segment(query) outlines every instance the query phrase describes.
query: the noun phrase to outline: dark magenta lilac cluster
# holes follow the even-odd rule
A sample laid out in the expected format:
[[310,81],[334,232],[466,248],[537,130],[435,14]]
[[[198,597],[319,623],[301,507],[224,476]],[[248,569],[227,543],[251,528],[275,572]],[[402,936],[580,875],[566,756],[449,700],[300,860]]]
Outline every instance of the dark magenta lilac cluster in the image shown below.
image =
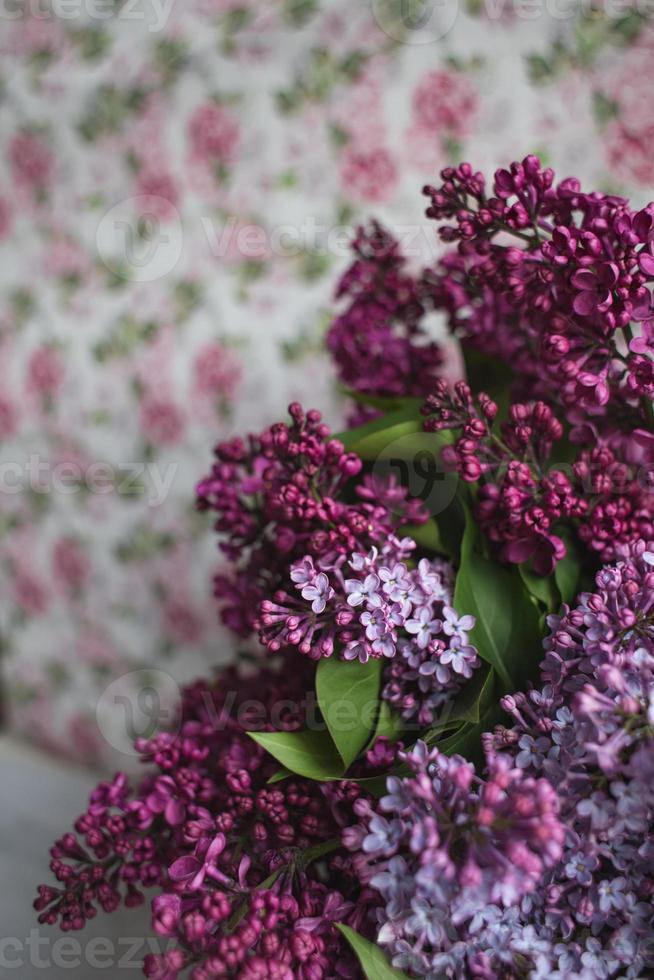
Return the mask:
[[[654,280],[654,211],[651,206],[634,212],[625,198],[582,191],[578,181],[570,177],[556,184],[553,170],[541,167],[538,157],[530,156],[496,172],[491,192],[487,194],[485,178],[468,164],[443,170],[441,186],[424,188],[431,202],[427,215],[441,222],[441,239],[458,246],[454,257],[432,273],[437,303],[448,310],[460,332],[485,351],[489,340],[495,352],[504,357],[507,350],[517,358],[517,372],[521,380],[572,411],[579,409],[603,423],[613,423],[619,408],[633,411],[633,428],[652,417],[640,398],[652,395],[654,380],[649,344],[652,314],[650,283]],[[646,326],[634,340],[634,324]]]
[[497,405],[483,392],[475,402],[466,382],[457,382],[452,393],[441,380],[428,397],[422,410],[427,431],[454,431],[457,435],[456,441],[442,450],[443,462],[469,484],[481,481],[475,511],[480,527],[497,547],[502,560],[518,563],[530,560],[539,575],[550,575],[556,563],[567,554],[564,542],[556,530],[564,522],[582,518],[587,512],[587,502],[564,471],[548,464],[553,446],[562,436],[563,428],[548,405],[541,401],[526,404],[514,403],[510,406],[507,420],[496,426]]
[[[143,761],[152,765],[151,773],[134,787],[123,773],[96,787],[87,810],[53,847],[51,867],[57,885],[40,887],[36,905],[41,923],[59,923],[65,931],[81,929],[99,911],[112,912],[122,903],[131,908],[145,901],[145,890],[155,890],[151,911],[154,931],[162,940],[162,952],[147,957],[143,972],[153,980],[167,980],[188,970],[195,980],[236,976],[242,979],[314,980],[331,976],[336,961],[343,977],[356,977],[354,958],[341,943],[333,922],[342,922],[369,932],[370,891],[359,886],[350,857],[340,840],[342,830],[353,818],[353,803],[363,794],[356,782],[345,780],[328,784],[293,778],[271,785],[268,780],[280,768],[248,735],[250,720],[257,730],[296,730],[302,726],[308,678],[286,659],[248,675],[230,667],[212,682],[198,682],[185,690],[178,733],[162,733],[137,745]],[[383,739],[358,767],[368,775],[390,764],[394,753]],[[306,860],[313,847],[317,858]]]
[[220,548],[229,560],[229,569],[215,578],[215,593],[221,604],[222,618],[229,627],[244,637],[254,629],[259,604],[287,581],[290,564],[306,556],[330,562],[355,550],[367,550],[376,542],[382,542],[402,524],[425,520],[421,505],[390,477],[382,481],[362,472],[362,462],[355,454],[346,451],[340,439],[332,438],[318,411],[304,412],[299,404],[288,406],[292,424],[276,423],[259,435],[219,444],[215,449],[216,460],[209,475],[199,483],[197,490],[199,508],[216,513],[215,529],[220,534]]
[[354,261],[341,278],[336,293],[336,300],[345,308],[333,320],[327,336],[327,344],[343,384],[353,391],[369,396],[388,397],[420,396],[429,391],[438,374],[443,358],[441,346],[430,336],[423,323],[428,306],[420,279],[406,270],[407,260],[402,256],[399,242],[376,221],[367,228],[359,228],[353,243]]

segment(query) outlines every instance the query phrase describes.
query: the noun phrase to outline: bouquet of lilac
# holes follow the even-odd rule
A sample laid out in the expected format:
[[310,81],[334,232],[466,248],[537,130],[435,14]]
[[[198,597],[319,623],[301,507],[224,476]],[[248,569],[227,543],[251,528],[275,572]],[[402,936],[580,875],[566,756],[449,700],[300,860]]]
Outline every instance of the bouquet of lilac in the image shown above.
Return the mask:
[[[583,191],[529,157],[496,173],[492,188],[467,164],[443,172],[441,186],[424,188],[447,251],[435,265],[412,275],[391,233],[374,224],[356,234],[354,262],[340,281],[328,346],[355,407],[350,430],[333,437],[317,413],[291,404],[289,421],[218,446],[212,470],[198,485],[199,509],[212,513],[226,563],[214,586],[223,621],[251,647],[248,660],[185,689],[177,726],[136,744],[149,772],[135,787],[122,775],[96,789],[87,810],[51,850],[55,884],[41,886],[35,905],[41,922],[77,930],[98,911],[151,900],[153,927],[163,944],[143,962],[152,980],[387,978],[483,978],[487,980],[633,978],[654,975],[654,300],[654,204],[636,212],[621,198]],[[439,310],[464,354],[466,377],[449,387],[439,375],[444,359],[425,324]]]

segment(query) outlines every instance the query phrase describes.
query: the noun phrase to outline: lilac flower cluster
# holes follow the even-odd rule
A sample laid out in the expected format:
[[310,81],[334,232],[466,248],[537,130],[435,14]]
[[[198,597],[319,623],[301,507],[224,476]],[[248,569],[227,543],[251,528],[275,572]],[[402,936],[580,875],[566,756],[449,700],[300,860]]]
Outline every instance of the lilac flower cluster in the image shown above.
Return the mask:
[[[152,906],[154,931],[171,941],[164,952],[146,957],[144,973],[153,980],[173,980],[182,973],[196,980],[233,977],[242,980],[322,980],[332,976],[356,977],[355,961],[332,923],[344,921],[365,934],[369,931],[370,892],[360,887],[347,854],[340,845],[340,832],[353,818],[352,804],[363,794],[355,782],[318,783],[296,778],[272,785],[268,781],[279,767],[246,733],[248,705],[259,704],[258,728],[292,730],[302,727],[301,708],[309,682],[303,672],[284,663],[281,670],[264,668],[247,678],[231,667],[213,685],[201,681],[184,691],[180,733],[159,735],[138,744],[143,760],[154,765],[154,771],[134,790],[123,773],[93,791],[88,809],[52,849],[51,867],[59,886],[41,885],[36,903],[40,923],[60,923],[64,930],[79,929],[101,909],[110,913],[123,901],[129,907],[144,902],[144,889],[156,888]],[[365,762],[359,764],[366,775],[393,763],[393,750],[380,739]]]
[[625,448],[624,440],[614,439],[615,452],[606,442],[583,451],[579,454],[572,467],[578,493],[585,492],[586,511],[578,529],[579,538],[590,551],[595,553],[605,562],[612,561],[624,553],[629,544],[654,538],[654,503],[649,466],[643,468],[621,461]]
[[[218,445],[212,471],[198,486],[198,508],[213,512],[228,568],[214,580],[224,621],[242,637],[257,632],[267,658],[248,675],[234,667],[184,690],[179,730],[136,743],[151,772],[133,788],[123,774],[97,788],[85,813],[51,850],[56,885],[41,885],[35,905],[41,922],[78,930],[101,909],[138,905],[153,888],[153,929],[167,941],[164,952],[147,957],[143,970],[151,980],[357,980],[373,968],[359,963],[335,925],[342,923],[381,946],[409,979],[550,980],[637,980],[654,974],[654,491],[649,471],[654,464],[654,204],[636,212],[620,197],[583,193],[575,179],[554,184],[554,174],[531,156],[496,173],[492,194],[468,164],[444,170],[442,187],[425,189],[445,241],[456,245],[433,270],[411,276],[395,240],[376,223],[356,235],[354,260],[337,291],[347,306],[331,327],[328,342],[342,380],[375,410],[380,398],[424,397],[424,430],[453,432],[442,461],[459,475],[477,522],[500,561],[530,564],[529,572],[551,576],[574,531],[579,553],[564,568],[584,580],[604,560],[594,588],[549,618],[540,688],[502,698],[505,722],[482,736],[484,771],[458,755],[446,756],[447,746],[469,744],[483,725],[463,724],[462,737],[431,747],[471,694],[481,717],[489,717],[472,673],[484,680],[510,654],[487,613],[492,590],[478,596],[479,624],[453,601],[467,586],[483,593],[489,577],[475,574],[476,548],[461,547],[459,591],[452,566],[433,552],[401,534],[428,515],[399,482],[364,471],[364,462],[330,434],[319,413],[290,405],[290,423]],[[322,751],[337,759],[329,732],[306,732],[318,661],[332,656],[344,662],[334,676],[382,675],[380,696],[407,735],[416,724],[428,732],[410,749],[380,737],[350,765],[345,778],[322,782]],[[505,416],[490,395],[437,379],[442,353],[424,332],[425,313],[444,308],[463,344],[510,361],[516,380]],[[552,611],[558,593],[524,576],[507,576],[505,617],[533,602]],[[314,780],[285,771],[250,735],[255,728],[276,734],[279,758],[291,745]],[[371,798],[380,776],[386,781],[386,796]]]
[[421,724],[431,724],[435,709],[451,699],[480,663],[475,649],[468,641],[468,633],[475,624],[474,616],[460,616],[452,606],[452,568],[444,560],[423,558],[411,569],[405,561],[416,545],[410,538],[389,538],[379,551],[375,546],[366,554],[358,552],[316,565],[309,555],[291,566],[290,577],[299,596],[282,591],[262,603],[259,624],[261,642],[273,652],[287,646],[297,646],[300,652],[314,659],[331,656],[336,650],[344,660],[366,662],[371,658],[387,658],[390,662],[382,695],[408,719],[416,716]]
[[439,345],[429,338],[422,324],[425,308],[421,296],[421,283],[405,271],[405,260],[401,254],[399,244],[388,231],[375,221],[367,228],[359,228],[352,245],[356,258],[341,278],[336,295],[339,300],[347,299],[349,306],[334,319],[327,336],[327,342],[341,381],[351,390],[368,395],[393,397],[421,396],[429,391],[442,363],[442,354]]
[[566,831],[559,817],[557,793],[547,779],[531,777],[498,752],[488,755],[486,780],[477,776],[473,765],[459,756],[448,757],[418,741],[412,750],[400,756],[412,772],[411,777],[388,777],[388,793],[375,808],[367,799],[354,804],[360,823],[343,831],[343,841],[354,853],[354,863],[362,882],[378,890],[381,897],[377,942],[388,949],[394,965],[414,977],[494,977],[484,954],[478,952],[475,935],[490,907],[500,916],[538,888],[542,874],[560,860]]
[[[583,192],[573,177],[555,184],[553,170],[542,167],[537,157],[530,156],[496,172],[490,197],[483,176],[466,163],[442,171],[442,186],[424,188],[431,202],[426,214],[444,222],[440,237],[458,245],[458,253],[428,275],[434,303],[448,310],[457,333],[483,350],[510,356],[524,385],[595,420],[603,417],[611,427],[627,412],[633,418],[628,430],[650,422],[654,377],[651,343],[653,311],[651,289],[654,278],[654,207],[633,211],[623,197]],[[633,324],[643,324],[634,338]]]
[[259,602],[276,591],[287,580],[289,564],[307,554],[319,559],[368,548],[385,538],[403,523],[425,521],[421,502],[408,499],[407,492],[390,477],[385,481],[361,474],[362,461],[334,438],[316,410],[305,413],[297,403],[289,405],[292,424],[277,423],[258,436],[250,436],[246,443],[239,438],[216,446],[213,470],[197,487],[198,508],[217,512],[215,527],[221,537],[220,547],[231,563],[230,571],[215,576],[215,593],[222,605],[222,619],[237,633],[246,637],[253,629]]
[[470,763],[418,747],[405,757],[415,775],[411,778],[388,777],[388,794],[375,811],[367,800],[354,805],[361,822],[343,834],[362,881],[378,889],[384,902],[377,940],[391,950],[394,962],[411,976],[476,977],[498,980],[527,976],[534,980],[598,980],[649,976],[654,968],[654,578],[654,550],[639,542],[625,559],[598,572],[596,592],[581,595],[576,608],[551,617],[540,690],[503,698],[503,707],[516,720],[513,729],[500,726],[483,738],[489,781],[478,780]]
[[654,969],[654,672],[654,545],[638,542],[623,560],[598,572],[595,592],[580,595],[577,607],[550,618],[551,633],[545,642],[546,654],[542,669],[543,689],[504,700],[504,707],[514,716],[516,727],[486,735],[486,744],[510,755],[525,775],[548,777],[556,786],[566,830],[565,848],[559,864],[548,872],[536,894],[520,908],[522,921],[531,925],[534,937],[538,937],[536,962],[542,976],[642,977]]
[[654,497],[647,472],[619,460],[620,440],[611,440],[616,452],[606,443],[580,451],[568,474],[550,461],[553,444],[561,438],[564,430],[548,405],[541,401],[511,404],[507,421],[494,428],[497,406],[483,391],[474,398],[465,382],[457,382],[452,393],[440,380],[422,407],[425,431],[455,430],[457,441],[442,450],[442,461],[468,482],[481,481],[474,513],[480,526],[496,546],[500,559],[518,563],[531,559],[536,572],[546,576],[567,552],[560,532],[566,528],[576,531],[582,543],[604,561],[615,560],[630,543],[654,536]]
[[[474,400],[467,384],[458,381],[451,394],[443,382],[438,382],[422,409],[426,431],[454,430],[458,435],[454,444],[444,448],[442,454],[444,464],[455,470],[468,482],[482,480],[474,513],[480,526],[496,546],[501,560],[518,563],[531,559],[537,574],[548,575],[566,552],[565,544],[557,531],[561,523],[583,518],[588,508],[587,502],[564,472],[557,468],[546,468],[554,441],[561,439],[563,428],[548,405],[540,401],[529,404],[516,403],[510,406],[508,420],[495,431],[493,427],[498,406],[483,392]],[[592,529],[588,535],[589,541],[595,541]]]

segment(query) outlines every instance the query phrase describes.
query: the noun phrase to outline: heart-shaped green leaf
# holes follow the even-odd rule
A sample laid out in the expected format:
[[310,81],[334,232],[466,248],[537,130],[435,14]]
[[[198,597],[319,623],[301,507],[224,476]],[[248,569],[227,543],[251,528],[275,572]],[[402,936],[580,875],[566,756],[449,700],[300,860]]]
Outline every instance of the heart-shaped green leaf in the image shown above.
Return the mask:
[[328,731],[303,731],[301,732],[249,732],[250,737],[260,745],[291,772],[308,778],[322,781],[342,778],[345,767]]
[[346,769],[351,765],[369,741],[376,724],[379,708],[379,696],[382,668],[382,662],[378,659],[369,659],[364,665],[358,661],[345,661],[333,657],[320,659],[316,673],[316,690],[319,706],[332,738]]

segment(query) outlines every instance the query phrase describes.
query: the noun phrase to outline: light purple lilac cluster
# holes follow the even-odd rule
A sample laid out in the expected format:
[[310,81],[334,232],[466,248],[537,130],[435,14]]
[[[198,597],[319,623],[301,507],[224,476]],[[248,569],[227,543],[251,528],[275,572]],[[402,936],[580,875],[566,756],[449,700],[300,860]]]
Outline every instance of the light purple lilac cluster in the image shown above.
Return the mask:
[[581,595],[575,608],[549,618],[551,633],[545,643],[546,655],[542,668],[543,689],[505,700],[504,707],[515,717],[515,728],[497,730],[485,740],[515,758],[515,762],[526,774],[547,776],[556,786],[567,831],[563,860],[543,881],[543,887],[521,911],[540,938],[540,971],[558,970],[560,976],[639,977],[654,973],[654,545],[638,542],[622,561],[597,573],[595,592]]
[[480,664],[475,648],[469,643],[468,632],[475,626],[474,616],[458,614],[452,605],[453,568],[442,559],[422,559],[412,568],[407,560],[416,546],[412,539],[390,537],[380,548],[374,547],[367,553],[358,552],[317,563],[309,556],[291,565],[290,576],[298,596],[280,590],[273,600],[265,600],[260,607],[259,625],[261,642],[273,652],[287,646],[296,646],[300,652],[316,660],[337,653],[345,660],[366,662],[371,658],[389,659],[382,695],[408,719],[417,719],[420,724],[431,724],[436,709],[451,699]]
[[541,689],[504,698],[503,707],[515,720],[514,728],[500,727],[484,736],[489,783],[479,781],[468,763],[419,748],[406,756],[414,777],[387,779],[389,793],[374,811],[367,802],[356,804],[362,822],[344,835],[347,846],[361,853],[355,858],[362,880],[379,889],[384,902],[378,940],[391,951],[395,965],[418,977],[480,977],[491,980],[528,977],[532,980],[603,980],[607,978],[640,978],[654,973],[654,546],[639,542],[620,562],[597,573],[597,591],[580,595],[577,607],[550,618]]
[[381,897],[377,941],[389,950],[394,965],[414,977],[495,976],[486,971],[486,958],[476,945],[475,934],[488,908],[495,909],[499,917],[537,889],[543,873],[560,860],[566,830],[558,815],[557,793],[547,779],[531,777],[501,753],[490,754],[486,780],[476,775],[474,766],[460,756],[448,757],[418,741],[412,750],[399,756],[413,773],[407,778],[392,776],[387,779],[388,792],[375,809],[367,799],[354,804],[361,822],[343,833],[344,844],[354,852],[354,863],[362,882],[378,890]]

